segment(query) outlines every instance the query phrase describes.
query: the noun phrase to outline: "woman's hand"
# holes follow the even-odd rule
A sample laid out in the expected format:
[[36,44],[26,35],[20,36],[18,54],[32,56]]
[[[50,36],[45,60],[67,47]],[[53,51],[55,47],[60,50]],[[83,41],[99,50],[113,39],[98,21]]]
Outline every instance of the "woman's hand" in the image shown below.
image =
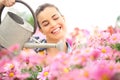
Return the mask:
[[7,7],[8,7],[12,6],[15,2],[15,0],[0,0],[0,7],[4,6],[3,5]]

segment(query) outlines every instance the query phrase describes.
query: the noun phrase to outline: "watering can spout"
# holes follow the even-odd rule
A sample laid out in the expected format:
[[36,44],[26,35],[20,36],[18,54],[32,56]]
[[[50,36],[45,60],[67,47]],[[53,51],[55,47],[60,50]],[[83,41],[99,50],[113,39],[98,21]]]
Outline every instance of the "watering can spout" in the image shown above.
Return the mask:
[[38,43],[40,42],[36,43],[25,43],[24,46],[26,48],[52,48],[50,47],[54,48],[56,48],[60,51],[63,51],[64,49],[64,45],[63,41],[60,41],[56,43]]

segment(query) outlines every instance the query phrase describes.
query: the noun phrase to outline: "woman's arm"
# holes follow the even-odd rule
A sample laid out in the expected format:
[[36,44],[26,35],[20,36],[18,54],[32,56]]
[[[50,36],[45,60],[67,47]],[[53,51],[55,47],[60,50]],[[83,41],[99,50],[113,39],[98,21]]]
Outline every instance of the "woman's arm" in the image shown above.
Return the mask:
[[0,10],[3,6],[3,5],[1,1],[0,2]]

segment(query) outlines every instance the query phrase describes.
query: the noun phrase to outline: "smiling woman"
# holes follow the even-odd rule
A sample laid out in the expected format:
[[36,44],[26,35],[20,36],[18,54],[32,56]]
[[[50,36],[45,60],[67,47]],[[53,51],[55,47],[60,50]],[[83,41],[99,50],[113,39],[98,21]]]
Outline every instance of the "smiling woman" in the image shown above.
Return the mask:
[[[59,43],[57,42],[62,41],[63,43],[63,48],[65,49],[62,51],[68,53],[69,46],[67,45],[69,44],[66,40],[66,34],[67,32],[66,25],[64,17],[59,10],[55,5],[48,3],[44,3],[46,4],[43,4],[39,6],[38,7],[35,13],[38,21],[38,25],[40,32],[44,34],[46,37],[46,42],[49,43]],[[44,51],[46,51],[46,53],[49,53],[47,54],[52,56],[50,57],[54,56],[60,52],[62,52],[55,48],[48,48]]]

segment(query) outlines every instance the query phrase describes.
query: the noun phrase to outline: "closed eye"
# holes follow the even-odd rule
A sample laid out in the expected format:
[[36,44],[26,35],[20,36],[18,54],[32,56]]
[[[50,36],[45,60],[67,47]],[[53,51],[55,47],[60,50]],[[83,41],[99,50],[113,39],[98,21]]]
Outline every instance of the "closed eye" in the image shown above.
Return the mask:
[[52,18],[55,20],[59,19],[59,17],[54,17],[56,18]]
[[48,21],[44,21],[42,22],[43,26],[46,26],[50,23]]
[[55,15],[52,16],[53,20],[55,20],[59,19],[59,16],[55,14]]

